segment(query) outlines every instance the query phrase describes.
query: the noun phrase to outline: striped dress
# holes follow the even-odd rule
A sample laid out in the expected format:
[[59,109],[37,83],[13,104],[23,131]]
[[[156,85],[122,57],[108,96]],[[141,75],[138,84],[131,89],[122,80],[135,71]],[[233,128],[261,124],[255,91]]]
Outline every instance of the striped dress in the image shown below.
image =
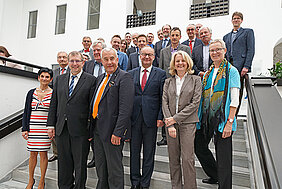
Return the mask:
[[29,128],[30,126],[30,133],[29,131],[28,136],[27,147],[28,151],[47,151],[50,149],[51,141],[48,136],[46,124],[47,120],[50,103],[52,94],[52,91],[45,96],[42,100],[41,102],[39,99],[36,90],[35,90],[33,94],[31,108],[32,106]]

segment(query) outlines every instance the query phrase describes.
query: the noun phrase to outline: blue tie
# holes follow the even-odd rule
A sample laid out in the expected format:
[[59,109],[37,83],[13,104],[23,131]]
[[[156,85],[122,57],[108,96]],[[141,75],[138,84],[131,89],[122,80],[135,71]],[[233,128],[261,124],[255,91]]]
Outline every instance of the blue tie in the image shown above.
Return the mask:
[[69,95],[70,97],[72,93],[74,88],[74,79],[78,76],[74,76],[73,74],[72,78],[69,88]]
[[166,44],[168,40],[166,39],[163,40],[162,48],[165,48],[166,46]]

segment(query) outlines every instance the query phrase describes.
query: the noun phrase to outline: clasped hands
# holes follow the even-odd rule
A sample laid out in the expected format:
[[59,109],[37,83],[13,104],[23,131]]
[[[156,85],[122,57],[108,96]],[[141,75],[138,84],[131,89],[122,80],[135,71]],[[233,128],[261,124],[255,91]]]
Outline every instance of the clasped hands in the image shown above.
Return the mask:
[[176,138],[176,130],[174,126],[172,125],[176,123],[176,122],[173,117],[168,117],[170,118],[166,118],[165,121],[166,127],[168,127],[168,132],[170,137],[171,136],[172,138]]

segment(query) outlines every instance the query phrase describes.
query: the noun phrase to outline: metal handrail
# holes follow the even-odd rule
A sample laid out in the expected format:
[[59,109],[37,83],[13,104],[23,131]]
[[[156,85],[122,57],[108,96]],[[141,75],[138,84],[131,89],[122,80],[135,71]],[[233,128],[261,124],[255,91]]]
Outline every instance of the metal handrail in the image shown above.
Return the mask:
[[17,60],[1,56],[0,55],[0,60],[2,60],[15,63],[18,64],[30,67],[40,69],[44,67],[33,64],[22,61]]

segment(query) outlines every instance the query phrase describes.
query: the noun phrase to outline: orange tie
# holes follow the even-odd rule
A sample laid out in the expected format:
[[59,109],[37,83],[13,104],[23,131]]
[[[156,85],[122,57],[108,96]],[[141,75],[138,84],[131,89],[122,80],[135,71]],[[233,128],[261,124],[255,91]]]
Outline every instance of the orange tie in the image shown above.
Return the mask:
[[108,80],[109,76],[109,74],[107,74],[106,78],[102,85],[102,86],[99,91],[97,98],[94,104],[93,111],[92,115],[94,119],[97,117],[98,112],[98,108],[102,95]]

